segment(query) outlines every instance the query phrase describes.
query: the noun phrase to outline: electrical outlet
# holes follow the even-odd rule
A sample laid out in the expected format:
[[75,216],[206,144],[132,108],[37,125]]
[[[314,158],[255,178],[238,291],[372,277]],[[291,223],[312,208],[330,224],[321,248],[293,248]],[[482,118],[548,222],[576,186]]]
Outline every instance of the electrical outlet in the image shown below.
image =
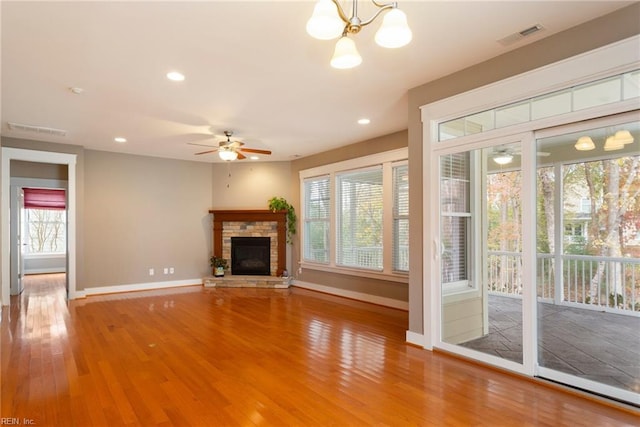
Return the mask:
[[298,273],[299,275],[302,274],[302,267],[299,267],[298,269]]
[[168,274],[168,270],[170,270],[168,268],[164,268],[163,271],[163,272],[165,275]]
[[152,276],[155,274],[154,270],[155,269],[151,268],[149,270],[149,275]]
[[174,274],[174,268],[172,267],[169,268],[169,273],[172,274]]

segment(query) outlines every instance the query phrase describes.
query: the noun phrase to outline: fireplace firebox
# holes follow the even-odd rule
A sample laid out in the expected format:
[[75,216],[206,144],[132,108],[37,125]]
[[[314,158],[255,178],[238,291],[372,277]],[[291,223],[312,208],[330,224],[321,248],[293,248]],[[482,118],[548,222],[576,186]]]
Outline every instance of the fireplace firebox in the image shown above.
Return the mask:
[[270,269],[270,237],[231,237],[231,273],[234,275],[263,275],[268,276],[271,274]]

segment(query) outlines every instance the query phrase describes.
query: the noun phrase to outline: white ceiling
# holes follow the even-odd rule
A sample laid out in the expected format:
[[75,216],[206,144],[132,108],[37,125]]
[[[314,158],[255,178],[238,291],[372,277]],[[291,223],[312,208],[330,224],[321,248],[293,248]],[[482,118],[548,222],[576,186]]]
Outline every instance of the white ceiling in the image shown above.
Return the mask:
[[[290,160],[376,137],[407,128],[407,90],[631,4],[619,1],[580,2],[572,1],[399,1],[399,6],[407,15],[414,37],[409,46],[392,50],[378,47],[373,40],[380,18],[354,38],[364,61],[354,70],[333,70],[329,65],[335,41],[319,41],[307,35],[304,26],[313,9],[312,1],[106,2],[1,2],[1,134],[6,136],[80,145],[91,149],[211,162],[220,161],[217,155],[194,156],[205,149],[188,143],[216,145],[228,128],[249,147],[271,150],[273,155],[262,160]],[[535,24],[541,24],[545,30],[506,47],[496,41]],[[67,130],[63,137],[8,129],[9,122]],[[169,82],[164,75],[174,69],[186,74],[185,82]],[[360,3],[360,17],[367,18],[373,9],[369,1]],[[372,119],[366,127],[355,123],[361,116]],[[68,90],[73,86],[85,90],[79,96]],[[112,140],[119,135],[129,140],[121,145]]]

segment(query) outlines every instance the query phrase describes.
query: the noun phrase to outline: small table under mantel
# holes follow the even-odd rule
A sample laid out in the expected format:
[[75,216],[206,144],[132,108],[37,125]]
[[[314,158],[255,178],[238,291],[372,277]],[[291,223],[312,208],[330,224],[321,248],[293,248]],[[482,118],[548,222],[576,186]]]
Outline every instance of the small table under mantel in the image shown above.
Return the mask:
[[286,267],[286,210],[279,211],[265,210],[209,210],[209,213],[213,215],[213,255],[222,256],[223,250],[223,241],[222,237],[223,227],[223,222],[258,222],[263,221],[268,222],[272,221],[277,223],[277,267],[276,276],[281,277]]

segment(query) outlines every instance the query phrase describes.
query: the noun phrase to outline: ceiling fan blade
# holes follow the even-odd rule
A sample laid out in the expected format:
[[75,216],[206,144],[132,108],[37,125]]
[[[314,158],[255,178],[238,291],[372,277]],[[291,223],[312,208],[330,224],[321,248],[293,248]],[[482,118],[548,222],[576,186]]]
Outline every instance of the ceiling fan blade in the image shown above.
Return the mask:
[[187,142],[188,145],[200,146],[205,147],[215,148],[215,146],[210,144],[204,144],[192,142]]
[[249,153],[261,154],[270,155],[272,151],[266,150],[255,149],[249,148],[239,148],[239,151],[241,151]]
[[246,159],[246,155],[245,157],[242,153],[238,152],[237,151],[238,156],[237,159],[242,160],[242,159]]
[[217,149],[213,149],[215,150],[210,150],[196,153],[194,154],[199,155],[206,154],[216,152],[219,150]]

